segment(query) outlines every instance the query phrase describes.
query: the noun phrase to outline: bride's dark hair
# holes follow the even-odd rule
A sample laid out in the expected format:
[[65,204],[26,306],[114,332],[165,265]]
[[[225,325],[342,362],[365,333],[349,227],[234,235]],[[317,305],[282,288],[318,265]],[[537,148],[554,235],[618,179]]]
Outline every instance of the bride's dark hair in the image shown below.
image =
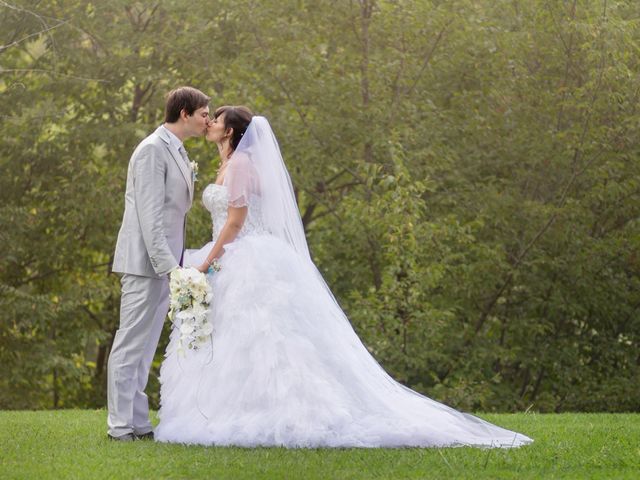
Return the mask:
[[253,116],[253,112],[248,108],[244,106],[221,106],[215,110],[213,115],[215,119],[224,113],[224,129],[233,128],[233,133],[230,142],[234,152],[238,145],[247,128]]

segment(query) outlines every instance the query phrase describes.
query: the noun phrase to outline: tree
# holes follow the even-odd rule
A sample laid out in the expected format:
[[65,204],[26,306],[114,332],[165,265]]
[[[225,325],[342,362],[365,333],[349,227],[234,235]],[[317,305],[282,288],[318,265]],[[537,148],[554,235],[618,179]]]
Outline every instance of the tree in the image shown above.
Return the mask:
[[[105,364],[118,320],[119,285],[109,266],[121,216],[127,162],[135,145],[162,121],[163,94],[178,84],[191,84],[211,93],[212,105],[244,103],[270,119],[291,172],[312,254],[365,344],[394,377],[436,398],[466,409],[638,410],[639,249],[638,78],[638,5],[628,1],[577,2],[356,0],[347,2],[272,1],[112,2],[67,1],[0,2],[0,97],[3,102],[0,175],[0,362],[0,407],[27,408],[105,405]],[[200,190],[214,176],[215,150],[197,139],[188,145],[191,158],[200,159]],[[204,244],[210,235],[209,214],[196,204],[189,216],[189,247]],[[152,401],[158,391],[152,374]],[[163,359],[161,344],[155,366]]]

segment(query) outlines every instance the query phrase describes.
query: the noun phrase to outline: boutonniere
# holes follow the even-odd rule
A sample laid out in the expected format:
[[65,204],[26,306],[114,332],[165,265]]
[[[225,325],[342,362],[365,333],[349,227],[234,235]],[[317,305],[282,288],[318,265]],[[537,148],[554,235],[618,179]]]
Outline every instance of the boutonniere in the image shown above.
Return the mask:
[[197,181],[198,167],[198,163],[194,161],[190,161],[190,165],[192,172],[192,178],[193,182]]

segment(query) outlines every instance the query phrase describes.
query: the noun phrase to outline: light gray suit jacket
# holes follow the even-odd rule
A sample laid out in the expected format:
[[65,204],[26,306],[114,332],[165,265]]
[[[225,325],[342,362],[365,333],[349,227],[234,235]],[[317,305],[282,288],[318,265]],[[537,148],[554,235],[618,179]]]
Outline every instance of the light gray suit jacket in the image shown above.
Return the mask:
[[148,277],[159,277],[165,275],[179,264],[184,248],[186,229],[186,215],[192,204],[194,187],[191,169],[182,158],[176,147],[171,144],[169,135],[164,128],[160,127],[139,144],[133,153],[128,168],[125,198],[125,207],[122,224],[118,235],[113,264],[113,272],[125,273]]

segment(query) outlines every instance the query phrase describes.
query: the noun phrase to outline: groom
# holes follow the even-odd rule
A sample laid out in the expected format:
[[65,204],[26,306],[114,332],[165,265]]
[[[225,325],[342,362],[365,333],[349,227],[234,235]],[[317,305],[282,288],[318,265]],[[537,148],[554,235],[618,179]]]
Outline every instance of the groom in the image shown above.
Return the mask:
[[165,122],[137,146],[129,162],[125,198],[125,210],[117,241],[112,271],[122,274],[121,285],[120,323],[113,342],[108,364],[108,438],[115,440],[153,439],[153,432],[148,413],[148,398],[144,392],[150,368],[168,309],[169,295],[168,274],[180,264],[185,242],[186,215],[192,204],[194,173],[183,145],[185,138],[205,135],[209,117],[208,97],[193,87],[180,87],[167,94],[165,110]]

